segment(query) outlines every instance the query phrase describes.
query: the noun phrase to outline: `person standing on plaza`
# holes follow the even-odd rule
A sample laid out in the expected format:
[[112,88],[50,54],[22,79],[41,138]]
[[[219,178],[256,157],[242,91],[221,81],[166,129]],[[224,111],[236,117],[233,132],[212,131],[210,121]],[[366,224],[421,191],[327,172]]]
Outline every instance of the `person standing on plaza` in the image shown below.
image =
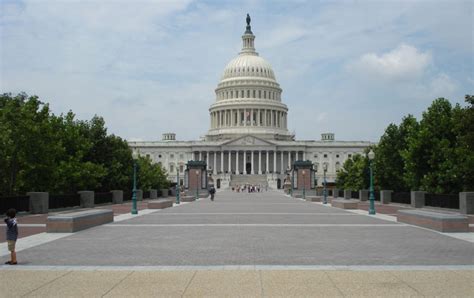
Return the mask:
[[210,196],[211,201],[214,201],[214,196],[216,191],[214,187],[215,186],[211,186],[209,190]]
[[18,231],[16,215],[16,210],[14,209],[9,209],[6,213],[7,217],[7,218],[3,219],[6,224],[6,237],[8,248],[10,252],[11,258],[11,260],[6,262],[5,264],[13,265],[17,265],[17,262],[15,249],[16,243],[18,236]]

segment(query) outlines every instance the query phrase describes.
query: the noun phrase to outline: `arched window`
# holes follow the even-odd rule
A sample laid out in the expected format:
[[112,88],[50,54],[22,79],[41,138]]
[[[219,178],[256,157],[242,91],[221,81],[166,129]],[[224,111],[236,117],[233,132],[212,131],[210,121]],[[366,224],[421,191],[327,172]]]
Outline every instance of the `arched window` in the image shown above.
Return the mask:
[[253,98],[256,98],[256,90],[253,90]]
[[239,93],[236,89],[235,93],[235,97],[238,98],[239,98]]
[[264,91],[264,99],[266,99],[266,91]]
[[250,98],[250,90],[247,90],[247,98]]
[[261,90],[259,90],[258,93],[258,98],[261,98]]
[[241,90],[241,98],[244,98],[244,90]]

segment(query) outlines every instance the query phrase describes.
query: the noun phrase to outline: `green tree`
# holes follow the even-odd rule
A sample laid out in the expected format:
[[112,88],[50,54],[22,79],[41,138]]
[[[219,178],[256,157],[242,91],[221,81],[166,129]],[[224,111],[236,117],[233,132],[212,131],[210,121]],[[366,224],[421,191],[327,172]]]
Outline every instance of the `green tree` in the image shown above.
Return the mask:
[[341,169],[337,172],[336,184],[338,188],[348,189],[355,190],[368,189],[369,183],[370,183],[369,164],[368,160],[365,155],[370,149],[366,151],[364,155],[356,154],[349,159],[345,161]]
[[169,186],[169,182],[167,181],[166,174],[165,170],[158,164],[153,164],[149,156],[139,156],[137,161],[138,165],[137,186],[138,188],[143,190],[167,188]]

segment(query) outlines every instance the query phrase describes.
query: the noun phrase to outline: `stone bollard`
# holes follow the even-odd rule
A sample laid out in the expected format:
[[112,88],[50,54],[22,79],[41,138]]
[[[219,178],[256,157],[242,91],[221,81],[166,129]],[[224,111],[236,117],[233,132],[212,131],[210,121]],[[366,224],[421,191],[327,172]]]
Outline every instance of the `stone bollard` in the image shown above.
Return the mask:
[[360,201],[367,201],[369,197],[369,190],[360,190],[359,193],[359,197]]
[[168,197],[168,190],[167,188],[165,189],[161,189],[161,197],[166,198]]
[[336,188],[334,188],[333,191],[333,198],[337,198],[338,197],[338,193],[340,191]]
[[351,199],[352,191],[350,190],[344,190],[344,199]]
[[411,207],[416,208],[423,208],[425,205],[425,196],[426,192],[424,191],[411,191]]
[[112,190],[112,203],[115,204],[122,204],[123,202],[123,191],[121,190]]
[[460,214],[474,214],[474,192],[460,192],[459,195]]
[[142,201],[143,199],[143,190],[139,189],[137,189],[136,192],[136,197],[137,201]]
[[380,200],[382,204],[390,204],[391,202],[391,198],[393,191],[391,190],[381,190],[380,193]]
[[29,197],[29,207],[30,213],[35,214],[43,214],[48,213],[49,207],[49,193],[47,192],[28,192],[27,194]]
[[82,208],[93,208],[94,206],[94,200],[95,198],[94,191],[79,191],[78,193],[80,196],[80,203]]
[[150,199],[157,199],[157,190],[155,189],[150,189]]

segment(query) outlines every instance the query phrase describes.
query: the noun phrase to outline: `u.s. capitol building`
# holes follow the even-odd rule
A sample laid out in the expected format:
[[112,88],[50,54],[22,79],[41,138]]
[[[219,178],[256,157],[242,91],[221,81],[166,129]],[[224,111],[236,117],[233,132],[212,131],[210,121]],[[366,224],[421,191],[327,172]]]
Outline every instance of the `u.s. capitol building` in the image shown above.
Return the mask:
[[322,183],[324,164],[327,168],[326,176],[328,184],[335,181],[336,173],[342,166],[345,160],[362,151],[372,143],[364,141],[336,141],[333,133],[323,133],[320,140],[295,140],[295,135],[289,132],[287,125],[288,107],[282,101],[282,89],[277,81],[271,65],[256,52],[254,45],[255,35],[251,32],[250,19],[247,15],[246,30],[242,37],[243,45],[240,54],[230,61],[225,68],[220,82],[215,90],[216,100],[209,108],[210,118],[210,129],[202,140],[194,141],[177,141],[174,133],[164,133],[161,141],[129,142],[129,146],[141,155],[148,155],[154,162],[158,163],[167,170],[169,181],[176,181],[179,172],[180,185],[184,183],[184,176],[187,160],[205,160],[219,188],[225,188],[231,185],[247,183],[254,184],[267,184],[274,188],[280,187],[287,171],[295,160],[309,160],[313,162],[318,185]]

